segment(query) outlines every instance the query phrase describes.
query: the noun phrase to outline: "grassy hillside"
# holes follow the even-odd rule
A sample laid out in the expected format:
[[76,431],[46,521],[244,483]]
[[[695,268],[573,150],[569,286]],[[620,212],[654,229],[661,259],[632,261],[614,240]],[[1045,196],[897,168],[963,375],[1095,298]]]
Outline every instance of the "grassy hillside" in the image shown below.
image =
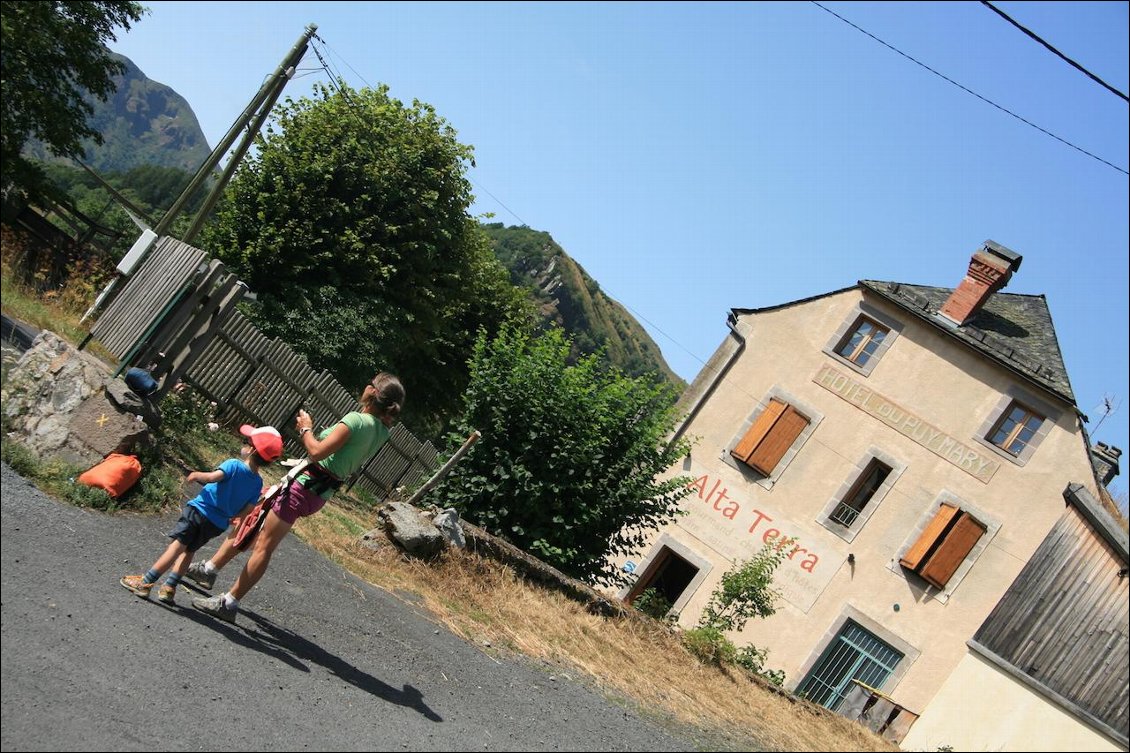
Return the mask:
[[510,272],[512,282],[527,292],[547,321],[557,323],[571,336],[578,351],[587,354],[604,348],[611,363],[630,375],[657,374],[680,392],[687,384],[670,369],[653,339],[624,307],[603,293],[598,283],[553,240],[549,233],[522,226],[505,226],[500,222],[482,226],[491,239],[496,256]]
[[[104,102],[90,98],[94,110],[90,120],[91,127],[103,135],[105,143],[98,147],[90,145],[83,160],[99,173],[125,172],[143,165],[176,168],[194,173],[212,151],[187,100],[167,86],[147,78],[143,72],[126,57],[113,53],[112,58],[124,63],[125,69],[122,75],[114,77],[116,93]],[[40,143],[34,142],[25,147],[25,153],[30,157],[44,161],[57,161]]]

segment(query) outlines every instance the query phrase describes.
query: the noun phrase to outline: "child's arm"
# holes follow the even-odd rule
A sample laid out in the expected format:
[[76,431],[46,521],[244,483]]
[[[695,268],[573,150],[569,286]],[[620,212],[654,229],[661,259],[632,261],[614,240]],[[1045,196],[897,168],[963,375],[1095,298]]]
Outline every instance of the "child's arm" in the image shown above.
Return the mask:
[[225,477],[225,473],[218,469],[210,472],[194,471],[189,473],[186,479],[189,482],[195,482],[203,484],[221,482]]
[[234,516],[233,515],[233,520],[238,519],[242,519],[245,515],[249,514],[254,507],[258,505],[258,500],[250,502],[243,508]]

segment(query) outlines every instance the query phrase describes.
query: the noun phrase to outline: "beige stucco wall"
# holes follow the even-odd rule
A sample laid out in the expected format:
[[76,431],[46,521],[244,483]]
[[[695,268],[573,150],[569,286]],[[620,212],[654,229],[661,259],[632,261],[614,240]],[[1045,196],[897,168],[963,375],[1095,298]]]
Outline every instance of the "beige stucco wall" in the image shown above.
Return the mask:
[[[767,667],[786,671],[786,687],[793,690],[848,615],[907,655],[883,691],[914,712],[924,711],[966,654],[965,641],[972,636],[1063,511],[1062,490],[1072,481],[1097,490],[1073,408],[869,292],[866,303],[902,323],[902,330],[868,376],[853,371],[822,351],[832,336],[856,310],[866,291],[855,288],[781,308],[740,316],[737,326],[748,344],[686,427],[685,436],[697,438],[689,464],[669,471],[701,480],[683,506],[690,514],[653,536],[648,546],[626,558],[645,567],[660,535],[678,542],[710,565],[698,586],[681,601],[682,625],[692,626],[732,560],[754,554],[771,528],[797,538],[806,551],[781,565],[776,580],[789,596],[772,618],[752,621],[735,642],[769,648]],[[989,481],[966,472],[813,380],[828,365],[969,447],[991,456],[977,435],[1008,389],[1018,388],[1061,414],[1028,463],[1019,467],[1003,456]],[[991,525],[984,548],[964,573],[960,570],[942,595],[902,571],[896,560],[931,515],[942,492],[955,496]],[[723,461],[743,424],[773,389],[820,416],[819,422],[770,489],[752,475]],[[850,543],[819,520],[842,484],[858,475],[855,464],[875,450],[901,462],[903,471]],[[736,347],[735,338],[727,338],[691,390],[701,389]]]
[[915,723],[900,745],[904,751],[933,751],[946,744],[956,751],[1118,751],[1124,749],[1022,683],[1002,673],[974,653],[966,653],[928,708]]

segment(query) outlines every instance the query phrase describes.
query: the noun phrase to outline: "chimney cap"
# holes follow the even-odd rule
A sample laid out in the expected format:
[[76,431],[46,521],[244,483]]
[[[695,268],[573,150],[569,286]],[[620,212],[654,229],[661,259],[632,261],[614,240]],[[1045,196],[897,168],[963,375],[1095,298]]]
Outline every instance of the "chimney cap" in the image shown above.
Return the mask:
[[1021,264],[1023,256],[1004,246],[997,243],[990,239],[983,242],[983,249],[1006,260],[1009,266],[1013,271],[1017,271]]

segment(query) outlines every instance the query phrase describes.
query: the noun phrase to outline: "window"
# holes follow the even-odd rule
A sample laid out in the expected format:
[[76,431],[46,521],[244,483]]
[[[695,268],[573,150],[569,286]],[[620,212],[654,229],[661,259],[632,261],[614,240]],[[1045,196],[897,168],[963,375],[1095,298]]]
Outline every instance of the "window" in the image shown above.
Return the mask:
[[943,589],[987,530],[986,526],[955,505],[943,501],[934,517],[916,541],[898,561],[901,566],[916,573],[933,586]]
[[798,412],[789,404],[776,398],[771,398],[767,407],[754,421],[751,427],[731,452],[732,456],[765,476],[770,476],[775,468],[810,422],[808,418]]
[[854,329],[838,346],[835,351],[839,355],[860,367],[866,366],[870,360],[874,357],[890,330],[867,318],[861,318],[858,324]]
[[855,679],[871,687],[880,689],[905,656],[852,620],[848,620],[844,627],[824,652],[811,670],[797,688],[797,694],[832,711],[836,712]]
[[836,507],[829,517],[831,521],[849,528],[854,524],[862,511],[887,479],[893,469],[877,459],[872,459],[862,474],[843,499]]
[[826,342],[821,351],[837,361],[864,376],[869,376],[900,335],[903,325],[899,320],[866,301],[861,301],[852,308]]
[[988,438],[991,443],[1011,454],[1019,457],[1032,444],[1033,440],[1045,419],[1021,404],[1013,402],[1007,411],[996,425]]
[[990,449],[998,456],[1017,466],[1024,466],[1031,461],[1040,445],[1063,417],[1062,409],[1051,403],[1047,403],[1019,387],[1011,386],[999,396],[995,407],[986,414],[981,424],[972,436],[979,443]]

